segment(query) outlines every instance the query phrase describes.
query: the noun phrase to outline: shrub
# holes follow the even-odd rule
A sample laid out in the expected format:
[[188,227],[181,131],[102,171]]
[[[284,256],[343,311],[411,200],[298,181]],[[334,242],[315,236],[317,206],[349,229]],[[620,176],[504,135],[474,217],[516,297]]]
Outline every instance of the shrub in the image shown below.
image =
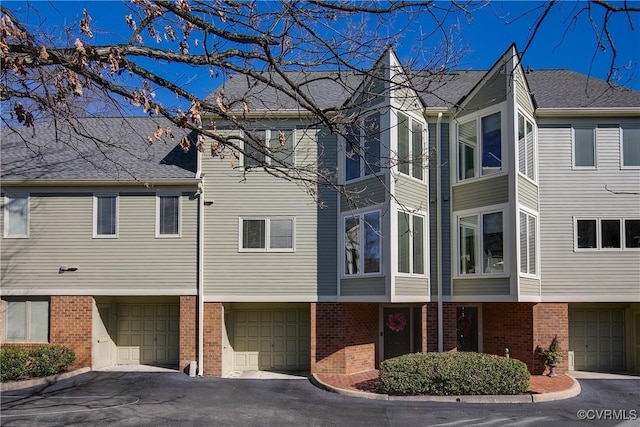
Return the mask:
[[432,352],[408,354],[383,361],[380,367],[380,380],[385,393],[395,395],[503,395],[524,394],[528,390],[530,377],[526,364],[518,360],[499,356],[479,353],[461,352],[439,353]]
[[9,381],[55,375],[65,370],[75,361],[75,355],[72,349],[59,345],[44,345],[36,347],[30,348],[11,347],[7,347],[0,349],[0,381],[4,382]]

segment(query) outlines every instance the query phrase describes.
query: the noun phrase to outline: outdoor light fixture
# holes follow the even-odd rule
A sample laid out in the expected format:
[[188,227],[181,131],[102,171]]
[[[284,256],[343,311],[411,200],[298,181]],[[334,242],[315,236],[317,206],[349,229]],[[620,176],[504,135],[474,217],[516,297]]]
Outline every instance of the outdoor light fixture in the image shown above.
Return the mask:
[[59,271],[60,273],[68,271],[76,271],[78,270],[78,266],[67,265],[63,265],[59,267]]

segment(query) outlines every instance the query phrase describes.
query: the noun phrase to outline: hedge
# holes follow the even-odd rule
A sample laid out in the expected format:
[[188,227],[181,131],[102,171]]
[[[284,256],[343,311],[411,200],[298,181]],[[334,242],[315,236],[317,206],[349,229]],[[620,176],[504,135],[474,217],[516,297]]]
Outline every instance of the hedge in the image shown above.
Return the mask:
[[72,349],[59,345],[44,345],[30,348],[14,347],[4,347],[0,349],[0,382],[19,380],[55,375],[64,371],[75,361],[75,355]]
[[381,362],[379,375],[383,390],[386,394],[397,395],[436,395],[440,396],[463,395],[512,395],[526,393],[529,387],[530,374],[525,363],[515,359],[510,359],[500,356],[479,353],[463,352],[455,352],[441,353],[432,352],[409,354],[386,360]]

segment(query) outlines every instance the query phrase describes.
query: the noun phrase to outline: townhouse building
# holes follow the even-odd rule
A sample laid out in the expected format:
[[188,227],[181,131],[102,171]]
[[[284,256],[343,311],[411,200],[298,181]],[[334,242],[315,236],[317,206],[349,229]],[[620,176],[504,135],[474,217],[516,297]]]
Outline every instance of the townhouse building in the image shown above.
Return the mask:
[[[51,124],[2,131],[2,345],[67,344],[77,351],[77,366],[99,367],[116,364],[153,364],[185,369],[195,360],[200,375],[219,375],[253,369],[346,373],[375,369],[381,360],[416,351],[475,351],[509,355],[525,362],[533,374],[545,370],[535,351],[558,336],[563,354],[561,368],[640,372],[640,93],[567,70],[525,70],[513,45],[487,70],[433,75],[403,70],[392,49],[381,56],[370,78],[332,71],[290,72],[291,81],[308,79],[301,89],[323,108],[337,108],[360,117],[353,125],[332,133],[297,101],[268,86],[235,75],[222,88],[230,106],[240,100],[250,107],[239,112],[245,131],[213,116],[217,134],[238,137],[246,156],[209,156],[208,147],[216,141],[200,140],[206,151],[182,150],[178,141],[194,137],[171,127],[167,121],[150,117],[81,119],[81,134],[71,129],[55,134]],[[279,177],[259,166],[264,161],[298,175],[321,176],[327,185]]]

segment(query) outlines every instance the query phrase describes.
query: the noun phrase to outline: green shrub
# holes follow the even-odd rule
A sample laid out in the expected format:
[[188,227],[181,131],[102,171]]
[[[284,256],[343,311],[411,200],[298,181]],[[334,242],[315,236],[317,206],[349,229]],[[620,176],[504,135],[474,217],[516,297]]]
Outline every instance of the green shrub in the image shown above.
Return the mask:
[[386,360],[381,363],[380,370],[380,380],[385,393],[395,395],[511,395],[524,393],[528,390],[530,377],[526,364],[516,359],[509,359],[499,356],[479,353],[461,352],[438,353],[433,352],[409,354]]
[[74,362],[75,358],[74,352],[69,348],[59,345],[44,345],[31,348],[11,347],[7,347],[0,349],[0,381],[4,382],[6,381],[19,380],[54,375],[62,372]]

